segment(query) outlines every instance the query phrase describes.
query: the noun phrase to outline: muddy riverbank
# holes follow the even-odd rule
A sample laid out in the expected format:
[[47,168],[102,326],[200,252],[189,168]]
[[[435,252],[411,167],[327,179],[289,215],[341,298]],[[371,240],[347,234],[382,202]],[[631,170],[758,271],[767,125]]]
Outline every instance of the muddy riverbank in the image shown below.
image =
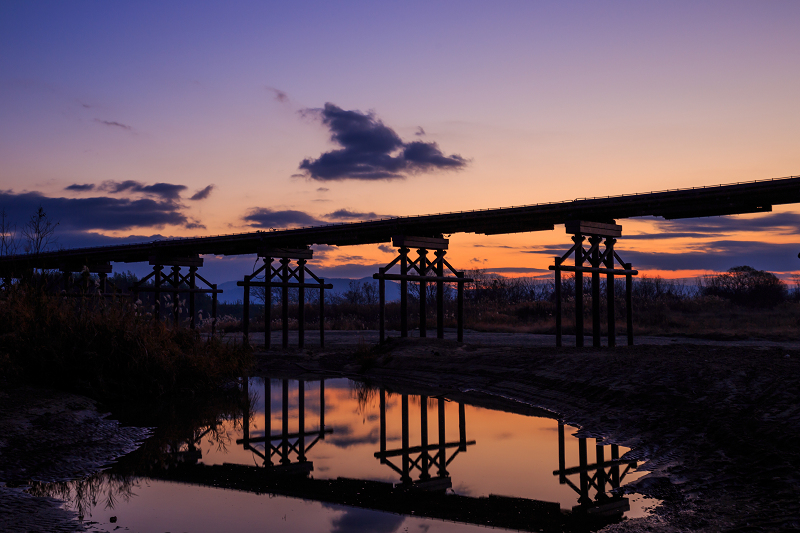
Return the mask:
[[23,490],[29,481],[66,481],[90,475],[107,466],[117,458],[135,449],[150,434],[147,429],[122,426],[99,411],[94,401],[85,397],[38,387],[5,385],[0,390],[0,532],[60,532],[83,531],[81,524],[75,520],[75,514],[62,508],[60,500],[31,496]]
[[382,348],[342,345],[328,351],[261,352],[260,371],[267,373],[284,372],[298,375],[324,371],[339,372],[387,386],[424,388],[430,392],[498,398],[499,403],[515,400],[559,412],[566,422],[582,427],[581,436],[592,436],[633,448],[634,457],[647,461],[643,467],[653,473],[626,488],[665,501],[651,517],[623,522],[610,528],[616,531],[773,531],[800,528],[800,454],[797,444],[800,433],[800,351],[792,347],[726,344],[672,344],[583,350],[473,344],[465,345],[432,339],[394,340]]

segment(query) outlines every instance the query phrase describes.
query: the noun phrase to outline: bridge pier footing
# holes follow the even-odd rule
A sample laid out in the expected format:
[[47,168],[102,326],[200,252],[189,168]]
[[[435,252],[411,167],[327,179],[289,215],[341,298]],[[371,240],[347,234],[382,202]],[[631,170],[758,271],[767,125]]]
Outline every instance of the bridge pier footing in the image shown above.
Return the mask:
[[[242,281],[236,283],[244,288],[243,311],[242,325],[245,344],[249,345],[250,321],[250,287],[263,289],[264,312],[265,350],[271,347],[271,323],[272,289],[281,288],[281,308],[282,346],[285,350],[289,344],[289,288],[298,289],[298,347],[303,348],[305,344],[305,289],[319,289],[319,324],[320,346],[324,348],[324,309],[325,289],[332,289],[332,285],[326,283],[312,272],[307,265],[308,260],[312,258],[314,252],[309,248],[288,248],[260,249],[257,255],[264,260],[262,265]],[[279,266],[273,268],[272,264],[277,258]],[[296,267],[291,267],[292,259],[297,261]],[[314,281],[307,281],[306,274]]]
[[[218,293],[224,292],[217,288],[217,284],[212,284],[197,272],[198,268],[203,266],[203,259],[198,256],[182,257],[170,257],[150,256],[149,263],[153,268],[152,272],[137,282],[131,289],[134,296],[134,301],[138,300],[139,293],[150,292],[154,294],[154,319],[160,319],[161,315],[163,295],[170,300],[173,321],[177,326],[180,322],[182,310],[188,315],[190,328],[195,329],[197,325],[196,293],[211,294],[212,298],[211,311],[211,337],[216,335]],[[188,295],[188,306],[184,305],[180,298],[181,294]],[[171,271],[167,275],[163,271],[165,266],[171,267]],[[181,267],[189,269],[185,275],[181,273]],[[198,280],[205,286],[198,286]],[[152,285],[147,283],[152,279]]]
[[[616,345],[614,276],[624,275],[626,279],[626,320],[628,345],[633,345],[633,328],[631,299],[632,287],[632,276],[639,273],[628,263],[623,262],[614,249],[617,237],[621,236],[621,226],[614,223],[579,221],[566,222],[566,232],[572,235],[573,246],[562,256],[555,258],[554,265],[548,268],[555,272],[554,295],[556,303],[556,347],[562,347],[562,272],[573,272],[575,276],[574,284],[575,300],[575,325],[576,347],[584,347],[583,273],[591,273],[592,325],[592,337],[593,347],[601,347],[601,298],[600,275],[606,273],[607,327],[609,348]],[[565,261],[574,253],[575,267],[565,265]],[[590,248],[585,251],[583,244],[588,234]],[[604,244],[604,250],[600,250],[600,244]],[[623,268],[614,268],[617,263]],[[589,266],[583,266],[588,262]]]
[[[385,328],[386,319],[385,304],[386,281],[400,281],[400,334],[403,338],[408,337],[408,281],[419,283],[419,325],[420,337],[427,337],[427,317],[428,283],[436,284],[436,304],[437,338],[444,339],[444,283],[453,283],[457,284],[457,306],[456,317],[458,342],[463,342],[463,298],[464,284],[472,280],[464,277],[464,272],[455,270],[445,258],[449,240],[441,237],[423,237],[397,236],[392,238],[392,243],[398,250],[398,256],[385,267],[372,277],[379,281],[379,342],[384,343],[386,337]],[[410,260],[409,253],[413,247],[417,249],[417,259]],[[428,257],[428,250],[434,250],[435,259],[431,261]],[[400,274],[389,272],[394,266],[399,266]],[[445,267],[452,275],[446,275]]]

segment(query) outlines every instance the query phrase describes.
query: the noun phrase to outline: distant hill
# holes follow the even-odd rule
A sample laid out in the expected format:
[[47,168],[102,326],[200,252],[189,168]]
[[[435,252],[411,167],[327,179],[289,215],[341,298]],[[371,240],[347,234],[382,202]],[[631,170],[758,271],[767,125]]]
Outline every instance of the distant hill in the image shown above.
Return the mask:
[[[230,281],[218,284],[218,288],[225,291],[219,295],[219,301],[223,303],[233,303],[243,300],[244,289],[236,285],[238,281]],[[356,281],[360,283],[375,283],[377,288],[377,281],[370,277],[366,277],[360,279],[354,280],[346,278],[325,278],[325,282],[333,285],[333,289],[328,289],[325,291],[331,291],[335,293],[345,293],[349,288],[350,281]],[[400,286],[398,282],[386,281],[386,302],[400,300]]]

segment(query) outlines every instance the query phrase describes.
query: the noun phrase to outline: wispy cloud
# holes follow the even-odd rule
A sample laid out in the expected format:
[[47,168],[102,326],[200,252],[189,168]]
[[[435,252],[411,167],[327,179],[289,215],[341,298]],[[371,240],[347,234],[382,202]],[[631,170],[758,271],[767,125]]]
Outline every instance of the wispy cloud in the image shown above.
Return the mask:
[[366,180],[387,180],[404,178],[411,174],[443,170],[460,170],[468,164],[468,160],[457,154],[445,156],[435,142],[416,141],[407,143],[403,142],[396,132],[382,123],[373,113],[365,113],[355,110],[344,110],[334,104],[326,103],[323,109],[306,109],[300,112],[305,116],[316,115],[331,132],[331,140],[343,148],[323,153],[317,159],[304,159],[300,164],[301,176],[320,181],[353,179]]
[[275,100],[283,104],[288,103],[289,99],[288,95],[283,91],[271,86],[266,86],[266,90],[270,92],[273,96]]
[[324,215],[324,218],[331,220],[368,220],[382,218],[381,216],[373,212],[358,212],[345,209],[340,209]]
[[72,191],[82,192],[94,190],[95,186],[94,184],[73,184],[66,187],[65,186],[65,190]]
[[113,127],[121,128],[125,130],[132,131],[133,128],[131,126],[115,121],[111,121],[99,119],[95,118],[94,121],[100,124],[108,126]]
[[188,199],[197,201],[198,200],[203,200],[209,197],[210,194],[215,187],[213,184],[212,184],[198,191],[192,196]]

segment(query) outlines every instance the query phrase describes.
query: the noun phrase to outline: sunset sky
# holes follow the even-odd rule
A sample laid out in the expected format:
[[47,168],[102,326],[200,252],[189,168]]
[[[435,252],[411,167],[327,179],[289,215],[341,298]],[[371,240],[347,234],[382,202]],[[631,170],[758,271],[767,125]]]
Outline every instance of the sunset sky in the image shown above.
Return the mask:
[[[40,204],[58,222],[59,244],[66,247],[145,241],[160,237],[208,235],[394,216],[477,209],[800,175],[800,43],[798,2],[360,2],[75,2],[2,2],[0,12],[0,205],[19,229]],[[785,274],[800,269],[800,206],[779,206],[770,214],[673,221],[650,219],[623,220],[619,254],[645,272],[680,278],[743,264]],[[450,262],[462,269],[481,268],[506,275],[544,275],[555,251],[569,248],[563,225],[553,231],[503,236],[452,235]],[[328,277],[366,277],[393,257],[373,245],[319,251],[314,267]],[[252,268],[253,257],[206,261],[222,280],[239,278]]]

